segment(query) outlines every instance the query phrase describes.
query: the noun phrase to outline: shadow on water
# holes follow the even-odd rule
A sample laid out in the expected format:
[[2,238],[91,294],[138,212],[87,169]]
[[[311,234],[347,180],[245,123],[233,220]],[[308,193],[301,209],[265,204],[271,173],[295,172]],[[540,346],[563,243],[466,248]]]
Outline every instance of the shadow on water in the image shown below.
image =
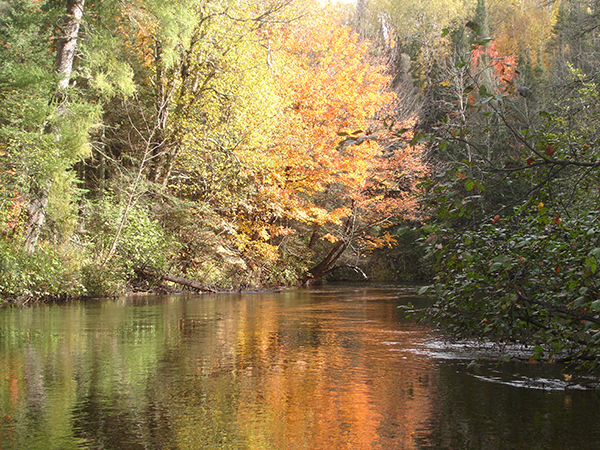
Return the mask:
[[0,449],[425,449],[600,449],[600,403],[597,391],[576,388],[589,386],[593,379],[567,381],[557,365],[482,362],[477,372],[467,368],[474,356],[468,345],[448,344],[437,332],[404,318],[397,305],[423,302],[408,285],[336,285],[287,291],[277,294],[233,294],[193,296],[136,297],[57,305],[42,305],[28,309],[10,308],[0,311]]

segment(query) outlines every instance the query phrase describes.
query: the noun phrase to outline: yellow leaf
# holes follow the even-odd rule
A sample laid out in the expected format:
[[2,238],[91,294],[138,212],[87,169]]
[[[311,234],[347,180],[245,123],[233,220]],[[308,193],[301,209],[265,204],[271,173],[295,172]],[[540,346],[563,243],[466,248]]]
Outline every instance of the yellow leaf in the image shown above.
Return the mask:
[[258,233],[261,239],[266,240],[267,240],[271,237],[270,236],[266,229],[262,228]]
[[335,236],[332,235],[328,233],[326,234],[319,239],[324,239],[330,241],[328,242],[334,243],[338,241],[339,239]]

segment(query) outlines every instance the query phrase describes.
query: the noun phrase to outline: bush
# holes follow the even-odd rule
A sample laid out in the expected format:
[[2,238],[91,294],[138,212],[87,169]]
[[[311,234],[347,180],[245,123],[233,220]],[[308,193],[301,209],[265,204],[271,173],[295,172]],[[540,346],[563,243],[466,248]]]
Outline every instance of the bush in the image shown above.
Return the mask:
[[572,360],[586,366],[596,366],[600,361],[600,282],[598,267],[600,260],[600,213],[591,211],[572,218],[563,219],[549,211],[542,203],[530,204],[516,211],[513,216],[495,218],[492,223],[483,225],[476,230],[456,233],[449,229],[429,227],[429,235],[423,242],[435,264],[437,276],[429,290],[437,300],[436,304],[426,312],[426,317],[462,335],[468,334],[501,342],[514,342],[524,344],[533,359],[557,359]]
[[114,255],[107,256],[113,244],[124,211],[121,205],[111,198],[89,203],[88,209],[92,211],[86,222],[86,235],[89,246],[92,250],[91,261],[83,270],[83,278],[88,294],[95,296],[108,296],[126,293],[128,284],[136,275],[136,270],[145,267],[151,267],[158,270],[165,270],[178,252],[179,244],[165,230],[147,206],[139,203],[128,210],[124,225],[118,235]]
[[[128,211],[125,223],[118,237],[114,257],[115,261],[110,266],[122,266],[126,272],[132,275],[135,269],[148,266],[163,270],[178,250],[178,243],[166,233],[158,220],[153,217],[149,208],[143,205],[135,205]],[[87,238],[94,250],[94,255],[99,264],[104,265],[106,257],[114,241],[123,212],[122,206],[107,200],[103,200],[92,203],[89,208],[92,212],[86,224]]]
[[23,251],[21,246],[14,242],[3,239],[0,243],[0,297],[8,301],[25,302],[34,299],[51,299],[72,297],[82,295],[86,293],[81,276],[82,258],[78,250],[70,246],[53,246],[46,243],[41,243],[35,253],[30,255]]
[[113,263],[108,264],[104,266],[91,263],[82,268],[82,282],[86,290],[86,295],[93,297],[111,297],[117,295],[124,295],[127,291],[127,280],[131,277],[131,273],[124,269],[124,268]]

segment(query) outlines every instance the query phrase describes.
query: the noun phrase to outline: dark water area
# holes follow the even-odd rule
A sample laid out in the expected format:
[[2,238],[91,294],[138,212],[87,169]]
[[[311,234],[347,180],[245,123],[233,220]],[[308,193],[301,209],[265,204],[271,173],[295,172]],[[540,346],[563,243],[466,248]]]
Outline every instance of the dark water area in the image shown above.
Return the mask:
[[53,449],[578,449],[600,449],[600,392],[592,388],[595,378],[567,379],[559,365],[484,361],[476,372],[467,366],[476,355],[460,345],[448,344],[436,331],[406,319],[399,305],[422,302],[409,285],[349,285],[290,290],[275,294],[239,294],[188,296],[134,297],[0,310],[0,450]]

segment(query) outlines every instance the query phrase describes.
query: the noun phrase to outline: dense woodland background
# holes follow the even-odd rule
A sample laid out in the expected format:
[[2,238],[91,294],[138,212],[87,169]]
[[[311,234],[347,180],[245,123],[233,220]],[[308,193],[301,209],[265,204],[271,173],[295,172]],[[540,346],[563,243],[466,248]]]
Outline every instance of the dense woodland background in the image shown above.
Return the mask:
[[432,281],[427,289],[439,302],[425,313],[429,319],[463,333],[531,344],[533,358],[575,358],[595,365],[600,341],[600,301],[597,268],[600,256],[599,157],[600,2],[576,0],[358,0],[357,4],[332,4],[309,0],[186,0],[13,0],[0,2],[0,295],[8,301],[122,294],[129,291],[174,288],[163,277],[188,280],[204,290],[243,289],[319,282],[328,277]]

